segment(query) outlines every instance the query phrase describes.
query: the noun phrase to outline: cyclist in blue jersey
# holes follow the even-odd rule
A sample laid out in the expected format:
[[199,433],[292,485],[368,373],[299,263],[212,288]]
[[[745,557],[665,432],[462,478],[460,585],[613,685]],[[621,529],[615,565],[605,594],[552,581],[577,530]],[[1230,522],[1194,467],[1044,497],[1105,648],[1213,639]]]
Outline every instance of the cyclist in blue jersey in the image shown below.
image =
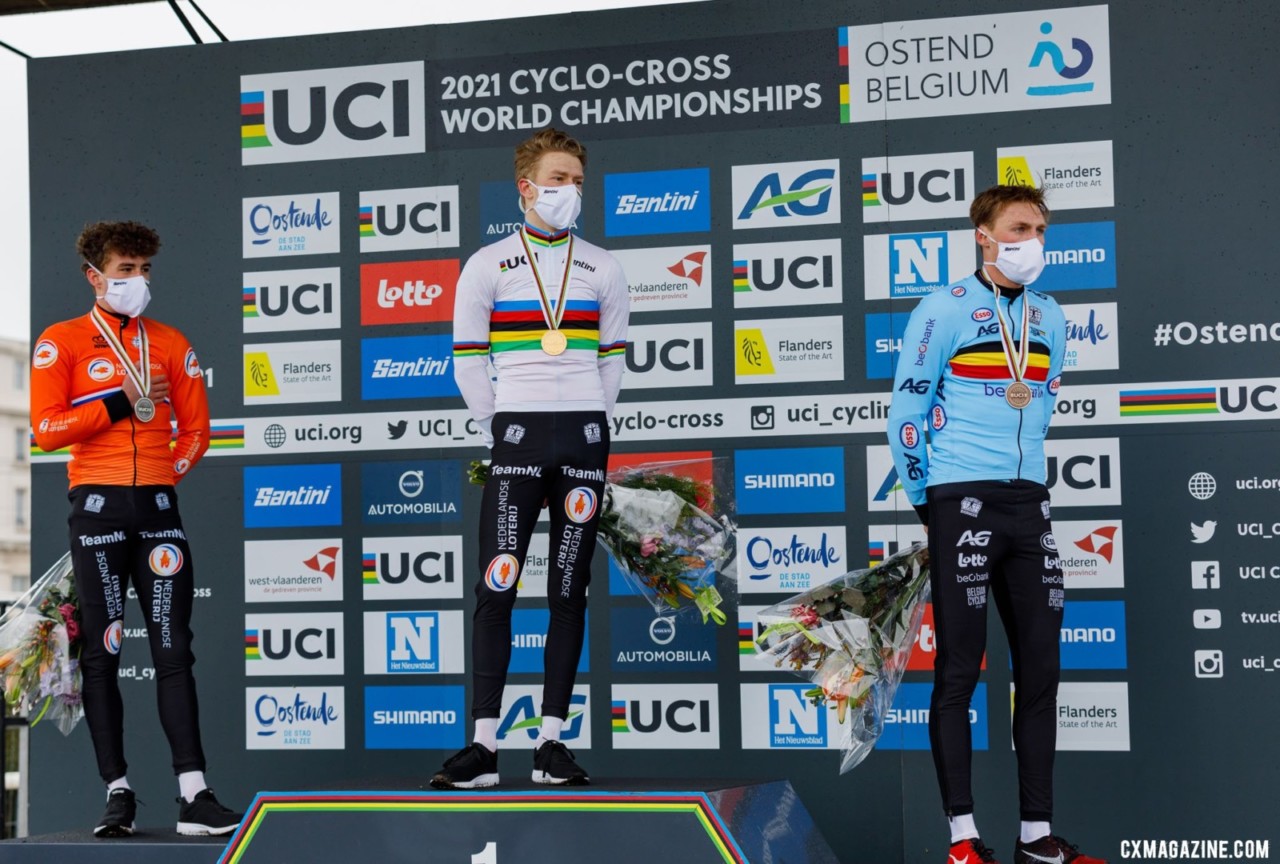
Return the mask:
[[1042,190],[1021,186],[995,186],[976,196],[969,212],[983,260],[975,274],[923,298],[910,316],[897,366],[888,435],[904,493],[928,530],[936,641],[935,676],[929,715],[930,742],[952,839],[948,864],[995,862],[994,852],[981,841],[973,815],[969,710],[986,647],[987,594],[993,597],[1010,645],[1015,688],[1012,732],[1018,761],[1021,828],[1014,850],[1014,864],[1105,864],[1052,833],[1052,777],[1057,728],[1056,701],[1060,665],[1059,643],[1064,601],[1063,579],[1051,526],[1043,442],[1053,415],[1065,350],[1065,314],[1052,298],[1028,288],[1044,269],[1043,243],[1049,215]]

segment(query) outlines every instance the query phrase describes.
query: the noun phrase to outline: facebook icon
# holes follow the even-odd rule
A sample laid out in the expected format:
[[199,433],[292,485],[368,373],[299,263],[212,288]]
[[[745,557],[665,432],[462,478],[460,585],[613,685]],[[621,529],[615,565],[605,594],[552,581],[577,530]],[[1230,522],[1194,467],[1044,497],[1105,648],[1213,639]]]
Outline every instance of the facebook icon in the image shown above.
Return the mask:
[[1192,585],[1193,589],[1219,589],[1220,569],[1219,562],[1215,561],[1191,561]]
[[386,624],[387,671],[391,673],[436,673],[440,671],[439,632],[439,612],[418,612],[398,613],[387,613]]

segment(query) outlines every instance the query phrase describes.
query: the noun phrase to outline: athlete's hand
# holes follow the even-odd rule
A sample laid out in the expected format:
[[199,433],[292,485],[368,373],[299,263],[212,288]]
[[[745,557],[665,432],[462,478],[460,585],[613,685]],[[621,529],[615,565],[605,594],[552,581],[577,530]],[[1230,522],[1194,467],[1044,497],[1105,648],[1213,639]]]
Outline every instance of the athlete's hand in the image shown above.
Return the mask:
[[[152,378],[151,385],[148,396],[157,405],[168,397],[170,387],[166,375],[157,372]],[[125,375],[122,388],[131,405],[135,405],[142,395],[130,375]]]

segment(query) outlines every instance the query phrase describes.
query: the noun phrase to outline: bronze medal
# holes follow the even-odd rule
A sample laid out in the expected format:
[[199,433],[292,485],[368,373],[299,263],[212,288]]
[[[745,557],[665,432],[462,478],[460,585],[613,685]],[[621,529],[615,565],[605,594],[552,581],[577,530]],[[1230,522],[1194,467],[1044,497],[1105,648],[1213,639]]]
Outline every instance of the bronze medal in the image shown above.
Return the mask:
[[1012,408],[1020,410],[1024,409],[1032,402],[1032,392],[1030,387],[1021,381],[1015,381],[1009,385],[1006,389],[1005,397],[1006,401]]

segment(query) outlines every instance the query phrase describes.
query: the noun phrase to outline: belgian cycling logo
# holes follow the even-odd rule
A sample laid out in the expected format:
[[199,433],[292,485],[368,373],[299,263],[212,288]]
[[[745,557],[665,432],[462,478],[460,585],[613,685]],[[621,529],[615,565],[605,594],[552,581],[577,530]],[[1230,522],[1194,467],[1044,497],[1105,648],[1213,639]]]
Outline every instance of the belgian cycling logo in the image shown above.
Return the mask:
[[[1035,85],[1027,87],[1027,96],[1055,96],[1074,93],[1092,92],[1094,88],[1094,82],[1076,80],[1084,77],[1092,68],[1094,57],[1092,49],[1089,43],[1077,37],[1072,37],[1070,48],[1078,54],[1078,60],[1074,65],[1068,66],[1062,47],[1050,39],[1040,40],[1035,47],[1027,68],[1038,68],[1047,60],[1060,78],[1074,82],[1050,85]],[[1046,21],[1040,25],[1039,31],[1047,36],[1053,32],[1052,22]]]
[[591,489],[587,487],[576,487],[565,497],[565,514],[572,522],[580,524],[588,522],[596,513],[598,502],[597,494]]
[[87,367],[87,373],[93,381],[103,382],[107,381],[114,377],[116,371],[113,363],[103,358],[100,358],[90,361]]
[[516,558],[509,554],[499,554],[489,563],[485,575],[485,582],[491,590],[499,592],[508,590],[517,584],[519,573],[519,564]]
[[182,568],[184,560],[181,550],[173,544],[165,543],[154,548],[148,558],[148,563],[153,573],[162,576],[172,576]]
[[56,345],[51,341],[47,340],[43,340],[36,344],[33,354],[33,364],[35,368],[40,369],[46,368],[56,362],[58,355],[58,350]]
[[103,639],[105,650],[114,655],[118,655],[121,649],[123,636],[123,624],[121,620],[115,620],[110,623],[105,632]]
[[184,366],[186,374],[193,379],[201,377],[203,373],[196,355],[193,348],[188,348],[184,360]]

